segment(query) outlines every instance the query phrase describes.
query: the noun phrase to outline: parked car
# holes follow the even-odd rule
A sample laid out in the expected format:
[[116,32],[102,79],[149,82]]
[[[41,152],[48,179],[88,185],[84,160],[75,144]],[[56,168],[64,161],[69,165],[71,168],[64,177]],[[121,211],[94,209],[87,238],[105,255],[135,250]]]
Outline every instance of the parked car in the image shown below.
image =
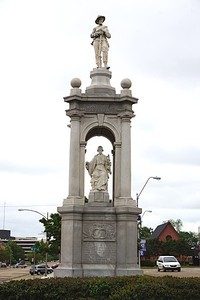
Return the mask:
[[16,268],[26,268],[27,266],[24,262],[23,260],[22,262],[20,262],[14,265],[13,267]]
[[54,269],[58,267],[59,265],[59,263],[56,263],[52,265],[51,268]]
[[45,270],[47,270],[47,274],[49,274],[53,272],[53,269],[50,267],[48,265],[46,269],[46,265],[35,265],[37,266],[32,266],[29,271],[29,272],[31,275],[38,274],[36,275],[41,275],[45,274]]
[[174,272],[172,271],[177,270],[179,273],[181,270],[181,266],[177,259],[173,256],[160,256],[157,261],[157,263],[158,271],[163,270],[161,271],[166,272],[168,270]]
[[7,264],[2,262],[0,262],[0,267],[2,268],[6,268],[7,266]]

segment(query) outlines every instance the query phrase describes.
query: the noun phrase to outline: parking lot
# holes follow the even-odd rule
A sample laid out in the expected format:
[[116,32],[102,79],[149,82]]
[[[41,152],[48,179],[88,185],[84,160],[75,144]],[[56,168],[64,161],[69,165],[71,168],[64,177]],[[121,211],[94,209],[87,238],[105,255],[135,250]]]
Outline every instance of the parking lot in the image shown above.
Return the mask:
[[[33,276],[29,274],[29,267],[28,267],[24,269],[18,268],[1,268],[0,271],[0,283],[12,280],[29,279],[39,278],[42,276],[38,275]],[[194,268],[182,268],[181,272],[175,272],[177,271],[171,272],[158,272],[156,268],[152,269],[143,269],[145,275],[155,276],[158,277],[165,276],[184,277],[200,277],[200,267],[196,267]]]

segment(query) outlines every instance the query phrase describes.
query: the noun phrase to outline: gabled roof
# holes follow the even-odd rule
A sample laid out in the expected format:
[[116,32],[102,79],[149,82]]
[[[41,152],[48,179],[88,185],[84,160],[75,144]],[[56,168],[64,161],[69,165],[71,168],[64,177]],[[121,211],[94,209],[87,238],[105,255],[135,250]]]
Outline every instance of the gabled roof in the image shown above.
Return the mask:
[[172,228],[173,227],[174,231],[176,231],[171,223],[169,222],[167,222],[163,224],[157,226],[156,229],[155,229],[150,237],[150,239],[154,239],[159,238],[159,237],[161,234],[169,224]]

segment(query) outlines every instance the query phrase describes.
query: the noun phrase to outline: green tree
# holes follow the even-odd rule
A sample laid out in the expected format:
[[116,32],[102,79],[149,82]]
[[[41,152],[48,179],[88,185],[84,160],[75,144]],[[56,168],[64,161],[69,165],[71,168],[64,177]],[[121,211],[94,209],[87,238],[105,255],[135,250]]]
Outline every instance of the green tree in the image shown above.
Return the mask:
[[50,218],[46,219],[47,218],[43,218],[40,220],[39,221],[44,225],[46,234],[47,235],[48,247],[49,248],[45,250],[55,259],[57,259],[59,258],[61,243],[61,218],[60,214],[56,213],[54,213],[50,215]]
[[8,241],[6,245],[7,253],[9,253],[10,256],[11,254],[11,262],[12,264],[18,262],[20,260],[24,260],[25,258],[25,253],[22,247],[18,245],[15,241],[9,240],[11,241]]
[[41,262],[42,261],[44,261],[44,257],[39,253],[38,252],[34,253],[35,252],[29,252],[27,256],[27,258],[31,264],[32,263],[37,264]]
[[178,248],[181,255],[190,256],[194,255],[194,250],[197,250],[197,254],[198,252],[198,234],[197,234],[193,232],[188,232],[182,231],[178,234],[180,235],[180,240],[176,242],[178,242]]
[[9,254],[7,250],[6,249],[6,245],[1,245],[0,252],[0,261],[3,262],[7,263],[8,265],[9,261]]
[[34,246],[35,250],[35,254],[33,251],[34,257],[35,255],[35,260],[45,261],[46,253],[47,252],[48,252],[47,246],[48,247],[45,241],[42,239],[41,241],[37,241]]
[[140,237],[141,239],[145,239],[145,240],[149,239],[153,231],[153,229],[149,227],[141,227],[140,229],[139,227],[139,231]]
[[196,247],[196,246],[198,242],[198,234],[195,233],[190,231],[190,232],[181,231],[179,234],[181,239],[185,241],[189,246],[189,247],[193,248],[191,247]]
[[11,265],[14,260],[13,252],[9,244],[7,244],[5,248],[5,250],[7,257],[8,257],[6,261],[7,263],[7,264]]
[[163,251],[162,255],[166,255],[179,256],[179,250],[178,252],[177,241],[175,240],[169,239],[164,242],[163,243]]
[[156,257],[162,255],[163,251],[163,242],[158,239],[147,239],[146,242],[146,252],[145,256],[148,258],[152,257]]

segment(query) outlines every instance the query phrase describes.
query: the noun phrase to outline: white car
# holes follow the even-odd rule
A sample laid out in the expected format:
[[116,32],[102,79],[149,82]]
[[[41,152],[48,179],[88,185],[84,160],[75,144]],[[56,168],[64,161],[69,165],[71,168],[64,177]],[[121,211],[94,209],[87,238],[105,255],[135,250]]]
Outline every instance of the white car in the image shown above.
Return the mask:
[[181,266],[177,259],[173,256],[160,256],[157,261],[158,272],[159,271],[161,270],[165,272],[168,270],[172,271],[177,270],[179,273],[181,270]]

